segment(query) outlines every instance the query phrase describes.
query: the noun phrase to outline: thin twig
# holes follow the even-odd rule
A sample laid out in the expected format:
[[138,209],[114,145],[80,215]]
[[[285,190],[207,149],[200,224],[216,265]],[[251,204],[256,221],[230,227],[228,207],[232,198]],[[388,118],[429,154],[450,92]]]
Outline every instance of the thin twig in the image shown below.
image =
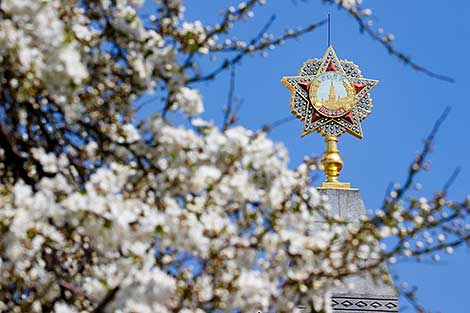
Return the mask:
[[108,304],[113,301],[116,295],[120,288],[119,284],[118,286],[115,287],[109,290],[105,297],[103,299],[96,307],[93,311],[93,313],[100,313],[104,312],[105,309]]
[[[415,176],[419,171],[424,163],[428,155],[431,151],[434,139],[442,124],[445,120],[450,112],[451,108],[450,107],[446,107],[441,115],[435,123],[431,131],[425,140],[422,151],[417,155],[414,162],[410,166],[408,171],[408,175],[403,186],[403,187],[396,189],[396,197],[392,198],[391,204],[397,203],[402,197],[410,187],[413,181]],[[384,202],[384,207],[386,204]]]
[[[241,18],[245,12],[249,11],[252,8],[257,4],[258,0],[249,0],[243,7],[239,7],[238,10],[232,13],[230,10],[227,10],[224,15],[223,21],[219,25],[218,27],[212,27],[212,31],[208,32],[206,37],[199,45],[200,47],[204,45],[211,39],[216,35],[227,30],[228,25],[232,22],[231,17]],[[190,53],[184,63],[183,68],[186,68],[190,66],[197,50],[197,49],[192,53]]]
[[230,81],[229,90],[228,94],[227,105],[224,111],[224,115],[223,130],[226,130],[234,121],[234,117],[232,113],[233,109],[233,102],[235,86],[235,74],[236,74],[234,65],[232,65],[231,68]]
[[[452,83],[455,82],[455,79],[446,75],[443,75],[430,70],[429,69],[414,62],[410,57],[393,47],[391,40],[386,40],[371,28],[371,27],[364,18],[359,12],[357,8],[354,7],[346,10],[352,15],[359,25],[360,31],[366,33],[374,40],[380,43],[387,49],[388,53],[396,57],[405,64],[410,66],[415,70],[433,78]],[[335,0],[325,0],[323,1],[333,5],[338,5]],[[340,9],[344,7],[339,4]]]
[[452,174],[449,178],[447,182],[445,184],[443,188],[443,193],[446,194],[447,194],[449,189],[455,181],[460,173],[461,171],[461,167],[456,167],[458,168],[455,168]]
[[[220,67],[215,70],[211,73],[201,77],[200,76],[196,76],[187,80],[188,83],[190,83],[211,80],[215,78],[215,77],[230,66],[239,63],[242,59],[247,53],[244,49],[236,55],[236,56],[229,60],[225,60]],[[270,28],[276,17],[275,15],[272,15],[265,25],[263,27],[256,37],[250,41],[249,45],[253,45],[259,41],[262,37],[265,32]]]
[[290,115],[283,118],[279,119],[275,121],[270,124],[266,124],[262,125],[261,129],[265,132],[270,132],[274,129],[295,119],[295,116]]
[[74,284],[64,281],[59,281],[59,286],[69,291],[73,294],[84,298],[91,302],[96,303],[99,301],[93,296],[87,294],[84,290],[79,287],[74,285]]

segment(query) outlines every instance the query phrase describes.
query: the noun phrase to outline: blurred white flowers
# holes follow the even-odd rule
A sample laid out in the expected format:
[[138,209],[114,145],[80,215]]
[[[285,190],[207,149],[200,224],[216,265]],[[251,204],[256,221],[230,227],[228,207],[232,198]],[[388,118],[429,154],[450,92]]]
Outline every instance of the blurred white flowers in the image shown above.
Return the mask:
[[176,95],[174,99],[175,103],[174,108],[180,110],[186,114],[186,116],[191,117],[196,116],[202,113],[204,109],[201,96],[197,90],[188,88],[183,86]]

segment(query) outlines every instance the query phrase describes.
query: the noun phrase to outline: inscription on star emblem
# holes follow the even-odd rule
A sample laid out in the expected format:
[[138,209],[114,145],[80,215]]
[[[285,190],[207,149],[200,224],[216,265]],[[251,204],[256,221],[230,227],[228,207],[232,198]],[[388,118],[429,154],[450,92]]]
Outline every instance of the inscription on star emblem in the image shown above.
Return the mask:
[[333,136],[337,137],[347,132],[359,138],[363,137],[361,122],[371,113],[372,105],[372,100],[369,93],[377,84],[377,80],[363,78],[358,66],[350,61],[338,59],[332,46],[329,46],[323,58],[307,60],[302,66],[297,76],[287,76],[282,78],[282,82],[292,93],[290,106],[293,113],[304,123],[302,132],[302,136],[309,134],[315,130],[323,136]]

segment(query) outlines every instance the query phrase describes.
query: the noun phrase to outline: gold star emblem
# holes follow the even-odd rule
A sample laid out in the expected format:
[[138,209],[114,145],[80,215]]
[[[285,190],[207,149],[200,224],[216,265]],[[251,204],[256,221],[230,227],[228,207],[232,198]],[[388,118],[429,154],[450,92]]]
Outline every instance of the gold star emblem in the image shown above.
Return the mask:
[[325,137],[326,150],[321,160],[322,167],[325,173],[326,180],[320,187],[330,189],[350,189],[350,184],[337,181],[339,174],[343,166],[343,162],[337,147],[338,137],[347,132],[359,138],[363,137],[361,122],[371,113],[372,101],[369,92],[378,84],[378,80],[364,79],[358,66],[347,60],[341,60],[337,57],[333,47],[329,46],[323,58],[307,60],[302,66],[298,76],[291,76],[283,77],[281,81],[292,93],[290,105],[293,114],[303,122],[302,137],[314,131]]
[[332,46],[329,46],[323,58],[307,60],[302,66],[298,76],[284,76],[281,81],[292,93],[290,105],[293,114],[303,121],[302,137],[314,131],[318,132],[323,136],[332,136],[337,137],[347,132],[359,138],[363,137],[361,122],[371,113],[372,105],[372,100],[369,93],[377,84],[377,80],[363,78],[358,66],[347,60],[339,60]]

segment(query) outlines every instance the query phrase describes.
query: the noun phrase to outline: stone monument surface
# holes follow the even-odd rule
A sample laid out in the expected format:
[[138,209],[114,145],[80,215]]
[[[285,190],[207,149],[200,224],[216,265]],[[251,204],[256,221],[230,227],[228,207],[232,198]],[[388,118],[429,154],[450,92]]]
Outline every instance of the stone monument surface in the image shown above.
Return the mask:
[[[376,312],[380,313],[391,312],[398,312],[398,305],[397,292],[391,283],[387,283],[375,280],[369,275],[363,275],[359,276],[351,276],[346,279],[346,285],[353,285],[352,289],[345,287],[337,288],[332,291],[332,295],[331,302],[334,313],[345,312],[353,313],[366,312]],[[367,214],[363,201],[357,189],[326,189],[318,188],[319,192],[323,195],[327,196],[330,207],[330,214],[339,216],[342,220],[349,221],[354,221]],[[391,281],[386,264],[383,264],[380,269]]]

